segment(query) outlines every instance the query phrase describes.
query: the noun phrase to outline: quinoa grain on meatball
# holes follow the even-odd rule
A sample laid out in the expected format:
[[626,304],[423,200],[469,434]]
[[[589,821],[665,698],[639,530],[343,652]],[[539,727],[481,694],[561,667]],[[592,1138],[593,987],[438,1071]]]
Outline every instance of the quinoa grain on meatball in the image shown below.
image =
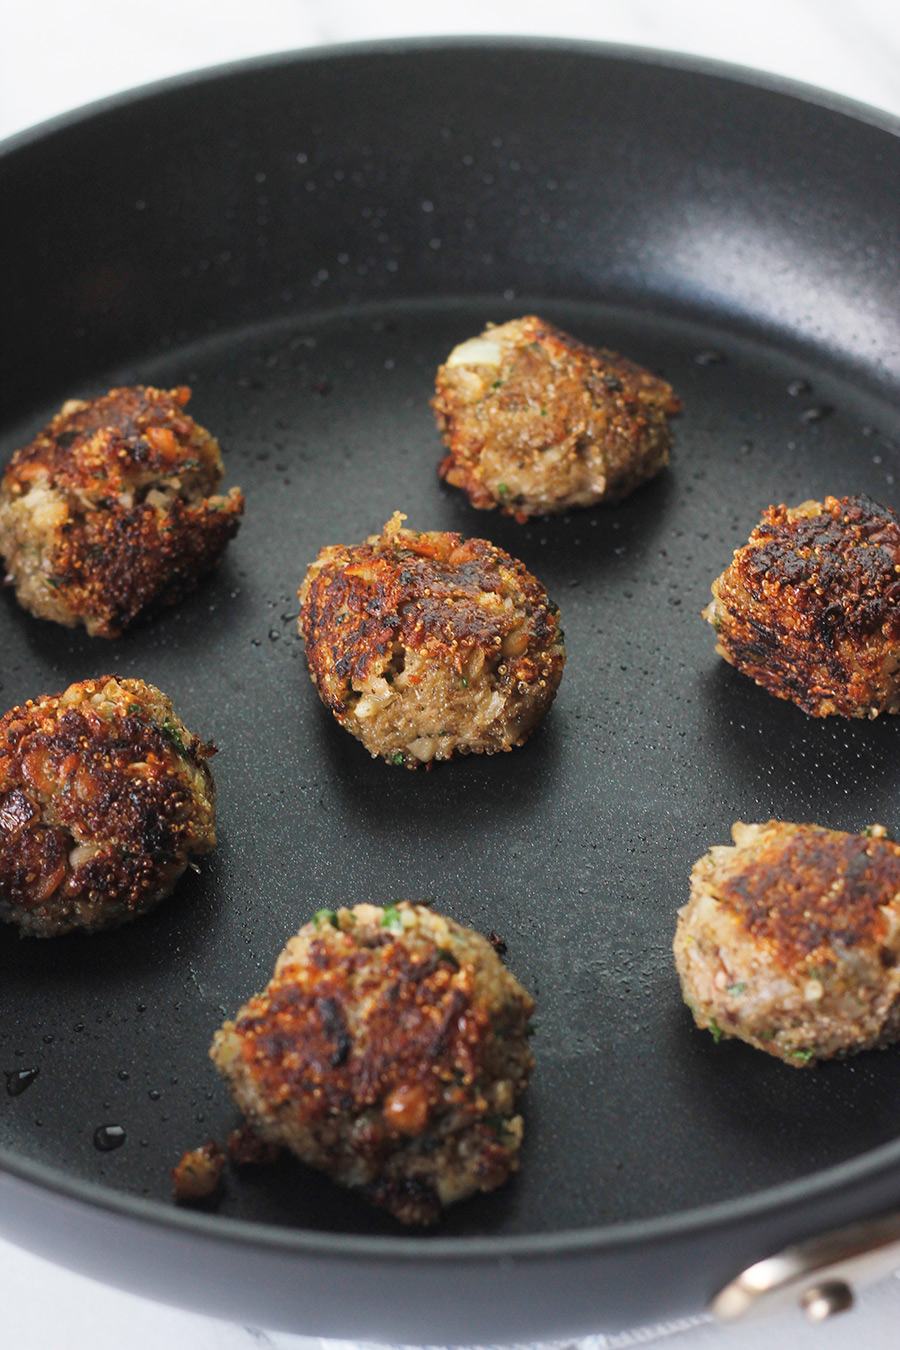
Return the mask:
[[690,901],[679,913],[674,950],[683,993],[698,1026],[721,1036],[737,1037],[795,1066],[883,1046],[900,1038],[900,848],[879,825],[860,835],[770,820],[769,824],[733,825],[734,846],[716,846],[692,868]]
[[401,527],[405,517],[397,512],[382,532],[356,547],[326,546],[309,568],[300,591],[300,624],[313,683],[342,726],[360,739],[372,755],[410,768],[467,753],[493,753],[522,744],[552,703],[566,660],[558,609],[525,566],[489,542],[441,532],[420,533]]
[[702,613],[717,631],[717,653],[776,697],[790,699],[811,716],[873,717],[900,711],[900,516],[863,495],[838,499],[828,496],[823,503],[808,501],[795,508],[769,506],[746,545],[735,551],[733,562],[712,585],[714,600]]
[[368,904],[320,912],[291,939],[279,957],[271,982],[216,1033],[210,1054],[252,1127],[270,1145],[285,1145],[300,1158],[408,1224],[433,1223],[443,1206],[501,1185],[516,1168],[524,1124],[515,1106],[534,1065],[527,1038],[534,1003],[481,936],[423,906],[402,902],[384,909]]
[[488,509],[498,506],[517,520],[620,499],[668,464],[671,439],[669,420],[682,406],[666,382],[614,352],[590,347],[533,315],[495,327],[490,325],[480,336],[458,345],[438,371],[433,409],[448,452],[438,471],[448,483],[466,491],[474,507]]
[[187,731],[165,694],[140,680],[108,676],[76,683],[59,696],[44,696],[8,711],[0,720],[0,918],[16,922],[24,933],[46,938],[78,929],[95,930],[113,927],[150,909],[168,895],[191,859],[215,847],[215,788],[207,762],[215,749]]
[[0,553],[20,604],[33,614],[72,627],[82,622],[92,636],[117,637],[147,606],[177,602],[214,565],[239,526],[245,499],[236,487],[226,496],[215,495],[224,471],[218,442],[183,410],[191,394],[185,386],[168,391],[141,386],[117,389],[92,401],[71,400],[31,444],[15,453],[0,484]]

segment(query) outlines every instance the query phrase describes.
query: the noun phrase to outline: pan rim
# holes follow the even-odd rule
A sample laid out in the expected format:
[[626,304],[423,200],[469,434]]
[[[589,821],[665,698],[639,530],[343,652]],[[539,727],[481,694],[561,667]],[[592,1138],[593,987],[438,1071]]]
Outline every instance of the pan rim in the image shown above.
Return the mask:
[[900,116],[812,84],[739,64],[674,50],[583,39],[499,35],[464,35],[378,39],[303,47],[213,64],[150,82],[97,99],[17,131],[0,141],[0,158],[81,123],[160,96],[221,79],[295,64],[320,63],[357,57],[414,55],[420,52],[459,52],[469,50],[539,52],[599,57],[626,63],[681,71],[721,79],[800,100],[900,137]]
[[[99,1209],[113,1217],[225,1243],[320,1256],[332,1255],[379,1261],[460,1262],[502,1257],[526,1260],[606,1251],[700,1234],[782,1211],[794,1204],[835,1197],[842,1191],[900,1170],[900,1137],[888,1143],[810,1175],[745,1195],[664,1215],[552,1233],[439,1237],[343,1234],[256,1222],[184,1209],[69,1176],[57,1166],[34,1162],[0,1146],[0,1173],[63,1200]],[[665,49],[575,39],[495,35],[396,38],[314,46],[261,55],[204,67],[110,95],[28,127],[0,141],[0,160],[78,125],[179,91],[233,77],[291,66],[376,57],[414,57],[420,53],[457,53],[476,50],[579,56],[698,75],[789,97],[900,138],[900,117],[810,84],[736,64]]]
[[792,1204],[836,1197],[842,1190],[900,1169],[900,1143],[900,1138],[832,1167],[749,1195],[687,1209],[676,1213],[552,1233],[466,1236],[374,1235],[344,1234],[239,1219],[166,1204],[65,1175],[60,1169],[19,1157],[0,1146],[0,1172],[61,1199],[101,1210],[112,1217],[228,1243],[299,1254],[393,1260],[466,1263],[485,1258],[543,1259],[559,1255],[587,1254],[675,1240],[766,1217],[789,1208]]

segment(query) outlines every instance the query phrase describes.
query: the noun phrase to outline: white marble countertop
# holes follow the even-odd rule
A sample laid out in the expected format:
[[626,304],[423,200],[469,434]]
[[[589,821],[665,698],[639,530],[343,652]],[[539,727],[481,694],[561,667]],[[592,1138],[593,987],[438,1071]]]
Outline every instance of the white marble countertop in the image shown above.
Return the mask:
[[[519,34],[596,39],[700,54],[766,70],[827,88],[900,115],[900,3],[896,0],[759,0],[740,6],[717,0],[557,0],[552,6],[533,0],[463,0],[432,10],[413,0],[159,0],[141,6],[122,0],[46,0],[28,6],[20,0],[0,0],[0,138],[105,95],[184,71],[267,52],[359,39],[431,34]],[[241,1350],[271,1346],[279,1350],[352,1350],[334,1343],[230,1324],[153,1303],[57,1268],[0,1239],[0,1301],[3,1344],[14,1350]],[[701,1317],[677,1325],[633,1329],[584,1341],[582,1350],[617,1350],[665,1341],[682,1350],[843,1350],[858,1344],[869,1350],[896,1350],[900,1342],[900,1283],[893,1277],[863,1293],[854,1312],[818,1327],[809,1326],[797,1311],[743,1327],[723,1328]]]

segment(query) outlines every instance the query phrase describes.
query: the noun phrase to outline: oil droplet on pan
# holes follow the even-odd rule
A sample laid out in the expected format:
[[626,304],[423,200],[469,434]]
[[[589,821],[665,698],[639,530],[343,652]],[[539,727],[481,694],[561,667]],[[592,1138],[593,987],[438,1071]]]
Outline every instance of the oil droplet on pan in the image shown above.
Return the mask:
[[94,1131],[93,1138],[94,1146],[102,1152],[110,1152],[122,1146],[126,1139],[126,1132],[122,1126],[114,1124],[100,1126]]
[[40,1070],[36,1067],[14,1071],[5,1071],[6,1089],[9,1096],[16,1097],[23,1093],[34,1081]]
[[808,424],[818,423],[828,417],[834,410],[833,406],[828,404],[809,406],[800,413],[800,420]]

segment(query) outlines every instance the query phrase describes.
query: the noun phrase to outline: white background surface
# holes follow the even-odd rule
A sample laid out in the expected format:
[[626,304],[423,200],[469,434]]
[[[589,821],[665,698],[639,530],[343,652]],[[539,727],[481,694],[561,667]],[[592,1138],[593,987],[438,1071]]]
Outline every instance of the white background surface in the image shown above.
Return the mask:
[[[356,39],[429,34],[496,33],[589,38],[697,53],[790,76],[900,114],[900,0],[663,0],[460,0],[431,9],[417,0],[257,0],[80,0],[0,0],[0,138],[104,95],[195,68],[267,52]],[[15,1350],[317,1350],[332,1343],[232,1325],[151,1303],[61,1270],[0,1240],[0,1347]],[[637,1329],[584,1342],[584,1350],[616,1350],[661,1342],[677,1350],[885,1350],[900,1349],[900,1282],[893,1278],[863,1294],[855,1311],[819,1328],[809,1327],[797,1312],[741,1328],[721,1328],[701,1319],[679,1326]]]

